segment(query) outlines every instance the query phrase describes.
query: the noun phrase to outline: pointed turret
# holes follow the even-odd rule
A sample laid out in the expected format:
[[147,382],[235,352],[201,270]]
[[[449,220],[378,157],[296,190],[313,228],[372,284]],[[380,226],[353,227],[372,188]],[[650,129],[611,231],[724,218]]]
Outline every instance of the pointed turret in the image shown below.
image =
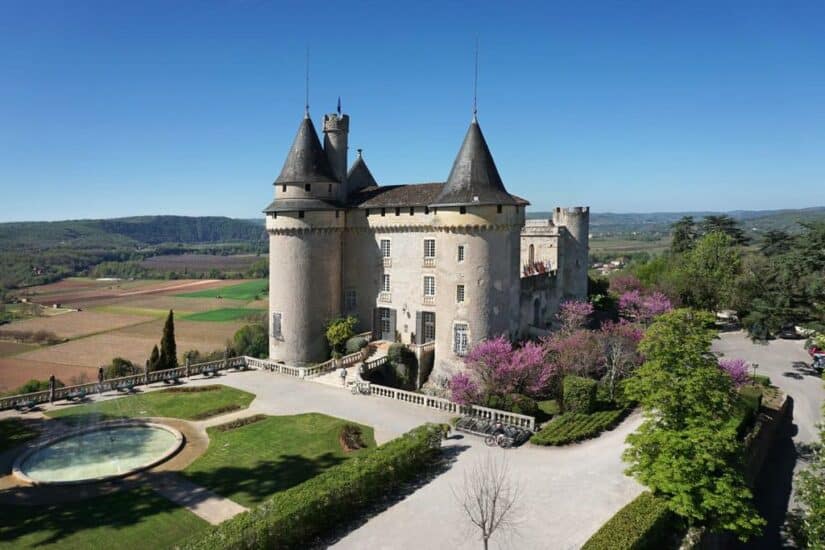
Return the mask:
[[517,204],[518,200],[507,192],[502,181],[477,120],[474,118],[465,137],[442,191],[436,199],[433,206],[459,206],[488,204]]
[[356,158],[347,176],[348,185],[350,191],[354,191],[368,187],[374,187],[378,185],[366,164],[363,158],[361,149],[358,149]]
[[275,181],[275,185],[317,183],[336,183],[337,181],[334,176],[311,119],[307,115],[301,123],[294,141],[280,174]]

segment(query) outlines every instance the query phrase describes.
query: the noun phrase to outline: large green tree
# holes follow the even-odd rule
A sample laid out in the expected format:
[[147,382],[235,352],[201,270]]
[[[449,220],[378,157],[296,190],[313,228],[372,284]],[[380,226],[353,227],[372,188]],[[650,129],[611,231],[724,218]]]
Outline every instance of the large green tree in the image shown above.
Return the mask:
[[666,498],[671,509],[691,524],[706,526],[715,531],[732,531],[744,540],[758,532],[764,523],[751,504],[752,496],[744,481],[741,468],[742,448],[731,420],[735,395],[731,380],[719,367],[709,348],[716,334],[712,328],[713,318],[710,314],[687,309],[678,309],[660,316],[649,328],[639,347],[646,360],[626,383],[626,395],[642,404],[645,419],[639,430],[628,437],[629,447],[623,456],[630,464],[628,472],[656,493]]
[[685,303],[700,309],[713,311],[731,306],[734,300],[735,282],[740,270],[741,260],[741,251],[725,233],[713,232],[700,238],[691,251],[684,255],[682,264],[676,269],[681,269],[679,280],[680,292]]
[[672,237],[671,246],[671,252],[677,254],[685,252],[691,249],[697,237],[697,231],[696,224],[692,216],[684,216],[671,225],[671,233]]
[[174,318],[173,311],[170,310],[164,325],[160,349],[160,361],[158,370],[178,368],[178,364],[174,326]]
[[744,232],[740,226],[738,221],[727,215],[709,215],[704,217],[700,225],[700,230],[702,234],[709,234],[715,232],[726,234],[735,245],[745,245],[750,242],[750,238],[746,236]]
[[268,355],[268,337],[266,325],[258,324],[244,326],[235,333],[233,340],[233,348],[236,354],[250,356],[258,358],[266,358]]
[[796,511],[796,516],[800,519],[794,531],[800,547],[815,550],[825,550],[825,426],[820,426],[820,440],[814,447],[807,467],[798,474],[796,482],[798,500],[805,507]]

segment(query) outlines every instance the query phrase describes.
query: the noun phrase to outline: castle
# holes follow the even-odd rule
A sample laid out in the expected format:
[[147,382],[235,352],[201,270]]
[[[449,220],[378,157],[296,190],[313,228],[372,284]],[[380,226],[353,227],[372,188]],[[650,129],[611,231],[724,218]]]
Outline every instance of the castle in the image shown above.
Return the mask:
[[270,359],[299,366],[328,359],[325,323],[344,314],[357,317],[360,331],[373,331],[374,338],[400,342],[432,352],[427,360],[435,376],[443,378],[462,366],[462,356],[479,340],[502,334],[516,337],[543,334],[551,324],[561,299],[587,297],[589,208],[556,208],[551,220],[524,220],[528,201],[507,192],[475,116],[472,121],[445,183],[378,185],[359,150],[352,165],[348,167],[348,137],[350,116],[339,112],[323,116],[323,148],[307,111],[275,184],[275,200],[264,209],[270,244],[269,312],[270,316]]

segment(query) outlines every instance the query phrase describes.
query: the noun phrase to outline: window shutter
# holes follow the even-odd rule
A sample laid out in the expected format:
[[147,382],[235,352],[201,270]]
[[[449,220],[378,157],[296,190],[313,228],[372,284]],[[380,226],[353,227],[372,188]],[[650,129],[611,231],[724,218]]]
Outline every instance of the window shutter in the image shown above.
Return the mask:
[[422,312],[416,312],[416,319],[415,323],[416,331],[416,338],[415,343],[418,345],[422,345],[424,342],[423,317]]
[[390,320],[391,338],[393,338],[394,340],[396,329],[396,315],[397,313],[395,309],[390,309]]

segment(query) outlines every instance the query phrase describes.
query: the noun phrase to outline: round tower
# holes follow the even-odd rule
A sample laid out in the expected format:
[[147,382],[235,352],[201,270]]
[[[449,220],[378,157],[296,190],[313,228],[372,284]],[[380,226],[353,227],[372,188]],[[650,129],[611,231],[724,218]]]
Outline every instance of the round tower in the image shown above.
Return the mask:
[[327,321],[338,316],[341,310],[342,236],[345,218],[337,201],[339,182],[335,177],[311,120],[307,116],[302,122],[280,175],[275,181],[276,199],[264,210],[270,245],[269,307],[269,343],[270,359],[293,365],[301,365],[322,361],[329,357],[324,329]]
[[324,148],[329,165],[336,180],[340,182],[337,199],[342,202],[346,201],[347,192],[346,185],[347,177],[349,116],[345,114],[333,113],[324,116]]
[[558,271],[561,276],[562,295],[567,298],[586,299],[587,295],[589,259],[589,207],[581,207],[561,208],[557,207],[553,214],[553,222],[559,229],[558,260]]

